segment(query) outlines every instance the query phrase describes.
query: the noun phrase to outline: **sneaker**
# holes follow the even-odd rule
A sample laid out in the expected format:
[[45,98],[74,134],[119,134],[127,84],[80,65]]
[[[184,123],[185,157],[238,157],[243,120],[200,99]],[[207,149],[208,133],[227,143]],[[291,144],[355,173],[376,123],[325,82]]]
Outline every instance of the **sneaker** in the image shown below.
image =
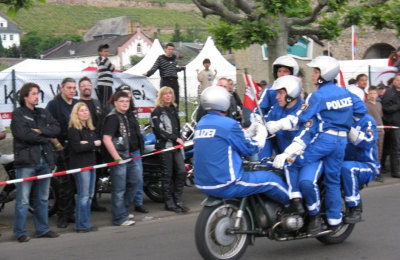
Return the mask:
[[20,243],[24,242],[28,242],[31,238],[30,237],[26,235],[23,235],[17,238],[18,242],[22,242]]
[[98,231],[98,228],[94,226],[91,227],[86,229],[78,230],[75,231],[78,233],[83,233],[94,232]]
[[60,234],[52,231],[50,229],[49,231],[41,235],[37,235],[34,237],[39,238],[54,238],[59,237]]
[[129,214],[128,217],[128,219],[133,219],[134,218],[134,214]]
[[350,207],[348,213],[344,218],[344,223],[349,224],[354,224],[360,222],[361,222],[362,218],[361,213],[361,208],[360,206],[356,206],[354,207]]
[[133,226],[135,223],[135,221],[131,220],[127,220],[123,222],[120,226]]
[[149,211],[141,205],[140,206],[136,206],[135,209],[136,212],[145,213],[149,213]]
[[321,232],[321,219],[319,214],[312,216],[311,214],[309,217],[309,221],[307,229],[307,233],[313,236],[316,235]]

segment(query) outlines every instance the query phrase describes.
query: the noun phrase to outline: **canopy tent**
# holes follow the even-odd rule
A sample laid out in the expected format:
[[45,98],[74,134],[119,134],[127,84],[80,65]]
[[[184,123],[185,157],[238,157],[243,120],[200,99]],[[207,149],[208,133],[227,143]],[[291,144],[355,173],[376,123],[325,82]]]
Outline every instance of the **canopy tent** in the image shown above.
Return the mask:
[[[198,97],[198,89],[199,83],[197,79],[197,69],[200,71],[204,69],[203,60],[207,58],[210,59],[211,63],[210,70],[217,70],[217,78],[224,77],[229,78],[236,82],[236,67],[224,58],[221,53],[216,47],[214,42],[210,36],[209,36],[202,50],[190,63],[186,65],[187,89],[189,97]],[[183,96],[183,91],[182,87],[184,86],[183,78],[183,71],[178,73],[179,78],[179,82],[181,89],[180,94],[181,92]]]
[[[204,69],[203,64],[203,60],[206,58],[210,59],[211,63],[211,70],[217,69],[217,77],[225,77],[230,78],[236,81],[236,68],[225,59],[216,47],[211,37],[208,38],[202,50],[190,63],[186,65],[187,91],[188,97],[198,97],[198,89],[199,83],[197,79],[197,69],[201,70]],[[141,75],[146,72],[152,67],[158,56],[164,54],[164,52],[158,40],[155,40],[151,49],[147,55],[136,65],[123,73],[127,73],[137,75]],[[180,95],[184,96],[184,72],[182,71],[178,73],[180,89]],[[159,84],[160,78],[158,71],[150,77],[150,80],[156,88],[159,88]]]
[[[132,74],[133,75],[141,75],[151,69],[155,62],[159,56],[165,54],[165,53],[158,39],[155,39],[151,48],[148,52],[147,54],[141,61],[131,68],[125,71],[124,73]],[[160,79],[159,71],[157,70],[149,79],[153,86],[159,89]]]

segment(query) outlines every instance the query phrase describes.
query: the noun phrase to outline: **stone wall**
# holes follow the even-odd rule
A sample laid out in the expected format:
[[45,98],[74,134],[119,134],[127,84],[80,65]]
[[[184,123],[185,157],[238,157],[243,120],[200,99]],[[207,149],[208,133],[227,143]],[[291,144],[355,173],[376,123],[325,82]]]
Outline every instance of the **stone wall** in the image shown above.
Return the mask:
[[[378,58],[379,55],[383,55],[382,59],[388,57],[388,56],[385,50],[395,49],[400,46],[400,42],[399,38],[397,38],[395,30],[384,29],[380,31],[373,30],[372,28],[368,27],[361,29],[355,26],[355,30],[357,39],[357,48],[356,59],[374,58]],[[341,37],[335,41],[329,42],[331,54],[337,59],[342,60],[351,60],[351,51],[352,45],[351,32],[351,28],[347,28],[347,29],[343,31]],[[324,50],[328,51],[328,42],[324,40]]]

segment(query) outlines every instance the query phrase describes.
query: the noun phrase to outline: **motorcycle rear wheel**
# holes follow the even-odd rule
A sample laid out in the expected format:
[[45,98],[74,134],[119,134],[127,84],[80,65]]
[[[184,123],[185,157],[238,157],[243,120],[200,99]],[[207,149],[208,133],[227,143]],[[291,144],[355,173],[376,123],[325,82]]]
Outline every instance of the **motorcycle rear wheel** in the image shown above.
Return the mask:
[[[250,235],[246,234],[230,234],[226,231],[233,228],[236,214],[239,208],[237,202],[229,201],[225,204],[212,207],[204,207],[198,217],[195,229],[195,240],[198,251],[204,259],[211,259],[215,260],[224,259],[238,259],[243,255],[246,250],[250,240]],[[251,225],[247,213],[244,213],[241,223],[241,230],[249,230]]]
[[143,188],[144,192],[151,200],[155,202],[162,203],[164,202],[164,199],[162,191],[163,191],[162,186],[162,184],[160,180],[156,181],[152,181],[146,182],[145,180],[145,184]]

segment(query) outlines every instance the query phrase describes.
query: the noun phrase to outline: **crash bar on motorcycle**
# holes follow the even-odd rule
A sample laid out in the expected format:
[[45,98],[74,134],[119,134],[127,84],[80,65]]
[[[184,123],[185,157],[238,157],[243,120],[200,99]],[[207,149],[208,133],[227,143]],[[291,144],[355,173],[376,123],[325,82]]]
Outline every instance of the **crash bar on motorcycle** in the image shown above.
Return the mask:
[[61,176],[71,174],[73,174],[89,170],[108,167],[117,165],[124,164],[137,159],[170,151],[178,149],[185,147],[191,146],[195,143],[191,140],[186,142],[182,145],[177,145],[172,147],[146,154],[119,161],[90,166],[74,169],[52,173],[35,176],[17,179],[5,181],[0,182],[0,186],[17,183],[24,182],[32,181],[49,178]]

